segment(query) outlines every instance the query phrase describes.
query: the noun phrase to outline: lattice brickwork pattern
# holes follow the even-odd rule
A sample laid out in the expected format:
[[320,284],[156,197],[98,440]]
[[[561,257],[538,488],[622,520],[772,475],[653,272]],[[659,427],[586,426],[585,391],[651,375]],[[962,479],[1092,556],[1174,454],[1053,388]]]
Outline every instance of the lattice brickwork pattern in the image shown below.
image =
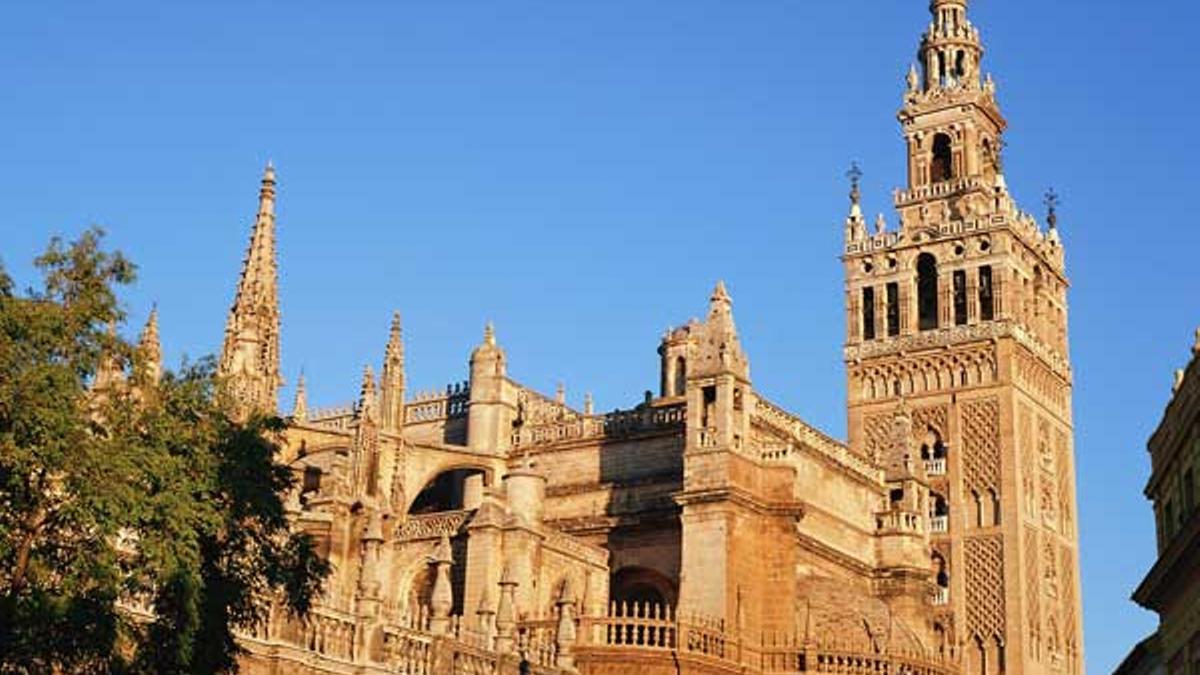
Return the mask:
[[1019,410],[1018,423],[1019,427],[1018,432],[1022,462],[1020,467],[1023,501],[1027,515],[1034,519],[1037,515],[1037,502],[1038,498],[1036,480],[1037,473],[1036,452],[1033,432],[1032,415],[1029,405],[1021,404]]
[[1067,536],[1072,536],[1074,529],[1074,498],[1071,477],[1070,449],[1066,433],[1060,430],[1057,434],[1056,439],[1059,472],[1058,473],[1058,494],[1062,533]]
[[1005,610],[1003,560],[1004,553],[1002,539],[998,536],[968,538],[965,542],[966,605],[968,634],[987,639],[997,637],[1003,639],[1005,635]]
[[1024,535],[1024,573],[1026,613],[1026,624],[1028,632],[1028,643],[1031,657],[1037,660],[1039,652],[1038,647],[1040,640],[1040,589],[1041,585],[1038,570],[1038,531],[1032,526],[1026,525]]
[[945,443],[948,438],[948,407],[943,405],[921,407],[914,410],[913,414],[914,430],[919,436],[923,436],[927,429],[932,428]]
[[999,402],[995,397],[966,403],[961,408],[964,451],[964,472],[967,486],[981,493],[989,488],[999,493],[1001,470],[1001,462],[999,428]]
[[1077,623],[1075,589],[1075,573],[1073,552],[1069,546],[1063,545],[1061,549],[1060,562],[1062,569],[1062,594],[1065,638],[1069,645],[1075,638]]
[[894,416],[888,413],[869,415],[864,420],[864,433],[865,447],[868,457],[877,460],[890,445]]

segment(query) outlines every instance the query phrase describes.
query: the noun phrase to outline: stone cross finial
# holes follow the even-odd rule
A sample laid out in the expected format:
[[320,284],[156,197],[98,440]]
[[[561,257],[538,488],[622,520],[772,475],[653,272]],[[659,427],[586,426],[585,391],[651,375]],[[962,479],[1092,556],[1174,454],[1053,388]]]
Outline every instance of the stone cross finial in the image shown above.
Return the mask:
[[846,176],[851,182],[850,200],[852,205],[859,205],[861,202],[861,196],[860,181],[864,175],[857,161],[852,161],[850,169],[846,172]]

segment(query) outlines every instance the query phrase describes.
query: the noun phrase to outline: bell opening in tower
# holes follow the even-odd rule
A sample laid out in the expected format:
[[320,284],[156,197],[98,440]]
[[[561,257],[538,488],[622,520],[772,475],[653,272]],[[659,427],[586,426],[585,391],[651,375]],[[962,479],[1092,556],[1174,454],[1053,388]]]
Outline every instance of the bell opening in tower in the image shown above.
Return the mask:
[[923,331],[936,329],[938,325],[938,309],[937,262],[933,255],[928,253],[923,253],[918,257],[917,266],[918,278],[917,282],[919,329]]

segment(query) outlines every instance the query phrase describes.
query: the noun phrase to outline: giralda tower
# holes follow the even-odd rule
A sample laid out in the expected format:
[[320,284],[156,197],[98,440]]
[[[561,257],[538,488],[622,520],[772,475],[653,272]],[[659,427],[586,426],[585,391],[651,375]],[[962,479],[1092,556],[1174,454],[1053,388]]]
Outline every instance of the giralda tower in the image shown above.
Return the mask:
[[844,255],[847,307],[848,424],[851,448],[875,456],[887,447],[896,409],[907,406],[933,491],[929,510],[933,564],[937,572],[935,634],[939,649],[961,653],[966,674],[1081,673],[1083,644],[1079,584],[1072,413],[1072,378],[1067,339],[1067,281],[1052,195],[1045,226],[1018,208],[1006,187],[1001,154],[1006,123],[997,103],[995,83],[979,69],[984,51],[979,31],[968,19],[967,0],[932,0],[932,20],[921,39],[917,64],[910,70],[899,116],[908,156],[907,187],[894,192],[899,227],[889,228],[881,217],[869,226],[863,215],[855,169]]

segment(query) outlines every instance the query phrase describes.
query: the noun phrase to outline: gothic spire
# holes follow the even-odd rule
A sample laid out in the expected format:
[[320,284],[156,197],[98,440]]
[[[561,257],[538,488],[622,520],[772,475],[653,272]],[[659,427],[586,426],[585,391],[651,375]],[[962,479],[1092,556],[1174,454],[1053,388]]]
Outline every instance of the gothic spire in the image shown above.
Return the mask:
[[360,418],[368,418],[375,419],[374,415],[376,402],[376,385],[373,370],[368,364],[364,369],[358,406],[358,413]]
[[297,381],[292,417],[295,421],[302,422],[307,421],[307,404],[306,381],[302,370]]
[[404,424],[404,396],[405,388],[404,355],[400,313],[394,312],[381,375],[381,388],[382,426],[385,431],[397,432]]
[[277,279],[275,231],[275,170],[268,162],[261,183],[258,210],[234,301],[229,314],[218,374],[226,379],[241,414],[256,411],[274,415],[278,407],[278,390],[282,383],[279,359],[279,309]]
[[138,347],[141,363],[142,372],[150,382],[156,383],[160,380],[162,371],[162,352],[158,324],[158,317],[157,306],[153,306],[139,339]]

